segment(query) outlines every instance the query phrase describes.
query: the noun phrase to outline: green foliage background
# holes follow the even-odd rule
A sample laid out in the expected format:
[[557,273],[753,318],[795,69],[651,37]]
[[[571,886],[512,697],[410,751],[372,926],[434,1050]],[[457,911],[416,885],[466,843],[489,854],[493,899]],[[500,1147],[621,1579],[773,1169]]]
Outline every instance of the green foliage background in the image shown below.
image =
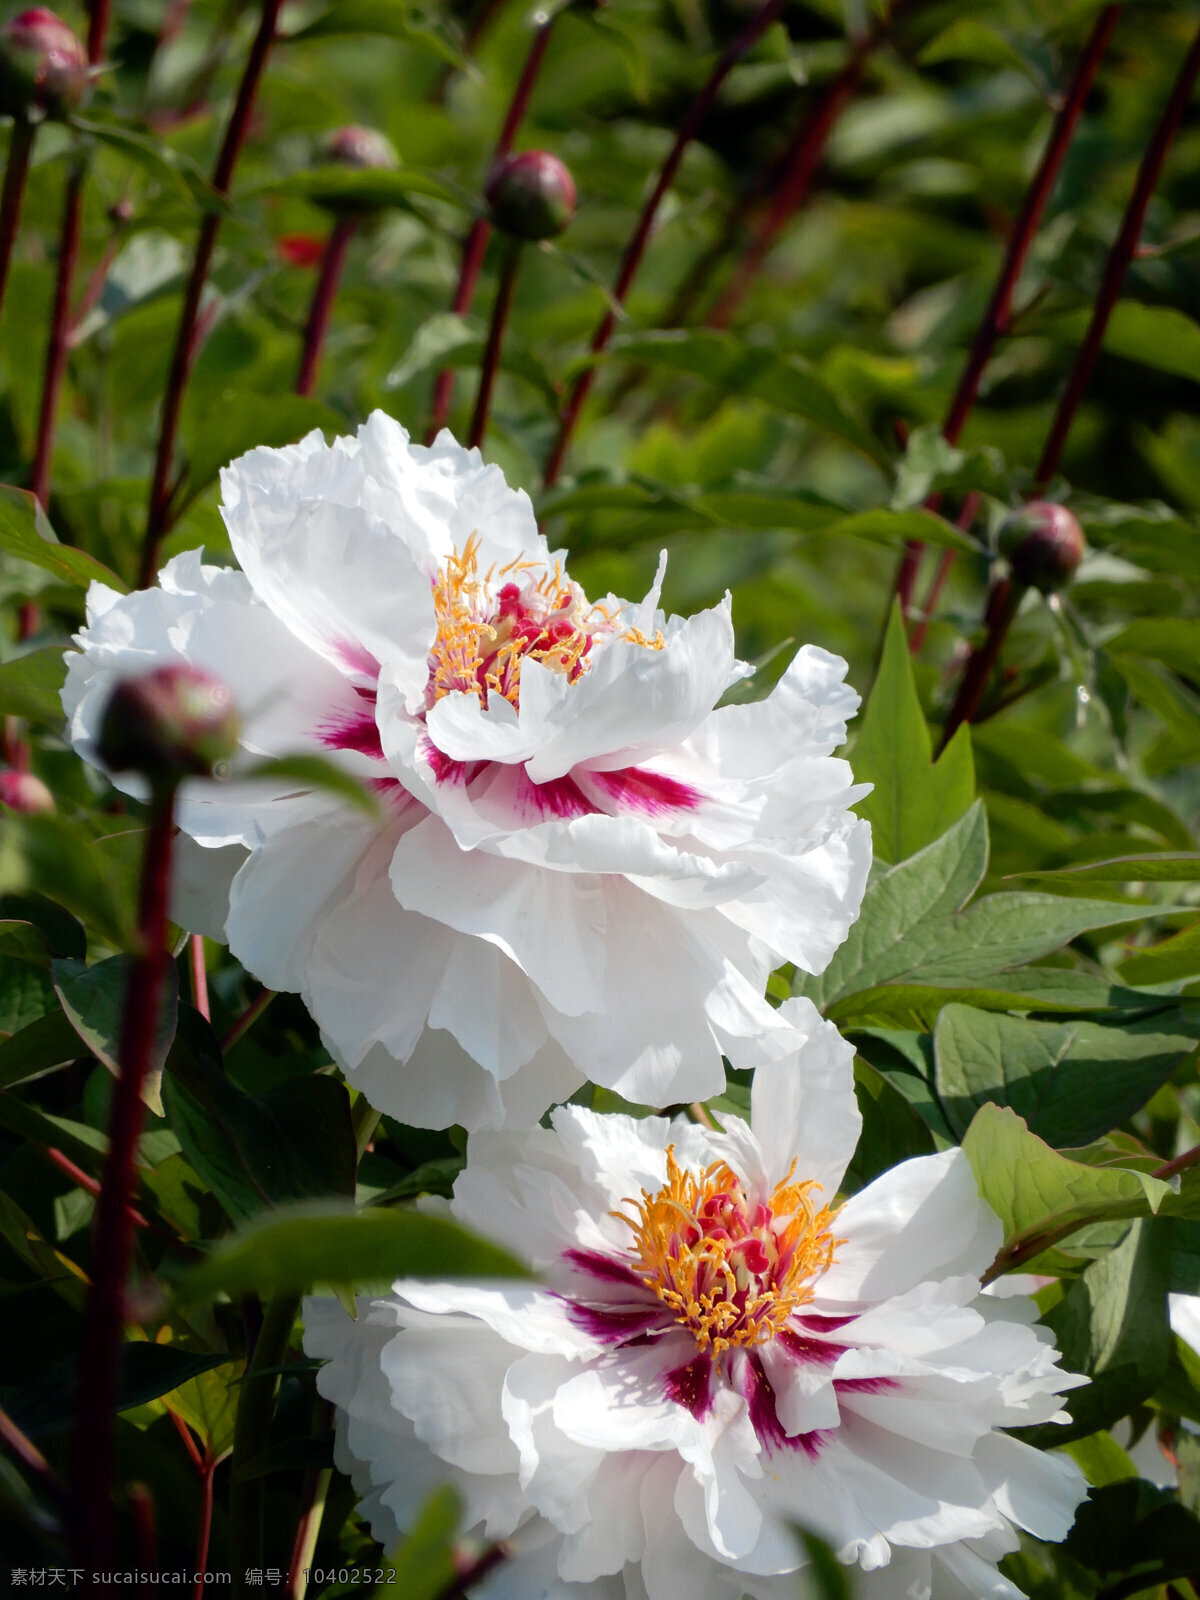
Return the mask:
[[[786,230],[728,333],[702,326],[744,245],[781,151],[872,15],[861,0],[797,0],[730,80],[683,161],[560,482],[538,506],[586,589],[640,595],[667,547],[666,607],[690,612],[732,589],[741,653],[762,669],[740,692],[758,696],[803,640],[843,653],[868,700],[850,750],[880,857],[860,921],[824,976],[798,984],[855,1042],[866,1129],[850,1178],[859,1185],[904,1157],[963,1141],[1008,1232],[1004,1258],[1053,1278],[1040,1299],[1070,1365],[1097,1379],[1071,1397],[1070,1447],[1097,1487],[1064,1548],[1028,1543],[1004,1569],[1037,1600],[1200,1594],[1200,1450],[1177,1422],[1200,1419],[1200,1360],[1169,1333],[1165,1293],[1200,1293],[1200,1184],[1157,1169],[1200,1141],[1200,863],[1196,833],[1200,800],[1200,114],[1184,120],[1055,486],[1085,524],[1091,553],[1068,593],[1023,606],[977,723],[932,759],[966,644],[977,637],[997,524],[1026,491],[1146,142],[1200,17],[1194,4],[1128,4],[1021,280],[1014,330],[1001,342],[959,451],[940,444],[939,427],[1060,93],[1099,7],[1090,0],[912,0],[834,130],[811,199]],[[66,1467],[92,1200],[47,1152],[99,1175],[142,824],[65,746],[56,689],[89,578],[134,582],[163,381],[210,166],[256,20],[254,5],[197,0],[161,50],[162,4],[117,0],[110,60],[78,127],[41,129],[0,334],[0,479],[27,483],[36,427],[63,187],[76,151],[90,152],[80,284],[95,290],[72,344],[46,521],[14,490],[0,490],[0,714],[22,720],[58,813],[5,819],[0,837],[0,1387],[5,1407],[58,1468]],[[219,241],[205,338],[183,410],[181,516],[166,546],[228,556],[214,477],[234,454],[317,427],[346,432],[378,405],[423,435],[437,366],[459,370],[452,427],[465,435],[499,253],[493,241],[475,314],[449,315],[459,251],[531,33],[521,3],[478,12],[391,0],[308,0],[286,8]],[[229,1458],[254,1300],[426,1271],[512,1271],[496,1250],[411,1211],[415,1194],[449,1192],[464,1140],[382,1122],[360,1161],[364,1122],[297,999],[283,995],[226,1051],[217,1043],[259,991],[225,951],[209,947],[212,1028],[193,1010],[182,958],[175,1024],[163,1038],[162,1116],[148,1117],[139,1182],[139,1341],[126,1350],[119,1429],[122,1537],[129,1540],[128,1484],[153,1485],[163,1567],[191,1563],[203,1484],[178,1430],[216,1473],[212,1568],[228,1567]],[[525,253],[485,451],[536,497],[557,409],[604,308],[622,250],[687,107],[748,11],[730,0],[614,0],[560,17],[519,143],[560,154],[581,191],[577,219],[558,243]],[[265,1564],[286,1568],[301,1497],[327,1494],[313,1567],[396,1566],[380,1594],[448,1593],[454,1508],[436,1499],[398,1556],[374,1548],[330,1459],[330,1423],[295,1344],[253,1473],[266,1506]],[[353,242],[314,400],[291,394],[313,276],[296,254],[331,225],[310,196],[352,183],[313,166],[320,136],[349,121],[383,129],[403,160],[373,191],[388,206]],[[890,598],[899,549],[913,532],[965,546],[920,653],[910,659]],[[42,1486],[0,1458],[0,1538],[29,1566],[63,1565],[65,1545]],[[1110,1426],[1176,1428],[1179,1494],[1140,1482]],[[970,542],[918,511],[932,489],[952,515],[968,489],[984,494]],[[40,632],[19,642],[18,609],[39,603]],[[725,1104],[745,1106],[746,1083],[732,1073]],[[309,1594],[364,1592],[334,1578]]]

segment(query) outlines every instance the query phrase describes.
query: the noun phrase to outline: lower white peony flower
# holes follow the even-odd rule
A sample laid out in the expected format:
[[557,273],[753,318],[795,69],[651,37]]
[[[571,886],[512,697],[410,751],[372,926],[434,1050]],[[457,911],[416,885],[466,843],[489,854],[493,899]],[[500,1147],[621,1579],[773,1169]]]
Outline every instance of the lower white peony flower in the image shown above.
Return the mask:
[[551,1129],[474,1135],[450,1206],[458,1219],[532,1261],[544,1285],[398,1281],[390,1298],[361,1302],[356,1323],[331,1301],[307,1301],[305,1350],[325,1360],[317,1385],[337,1409],[337,1461],[353,1478],[376,1537],[390,1547],[433,1486],[450,1479],[465,1500],[465,1524],[486,1539],[513,1539],[513,1558],[474,1592],[494,1600],[781,1600],[805,1592],[796,1523],[822,1535],[857,1573],[856,1592],[866,1600],[999,1600],[1019,1593],[995,1568],[1021,1526],[1050,1541],[1064,1537],[1087,1486],[1070,1459],[1041,1452],[1000,1430],[1061,1419],[1060,1393],[1087,1380],[1064,1372],[1031,1299],[979,1292],[1002,1236],[961,1150],[905,1161],[836,1208],[835,1195],[860,1133],[849,1048],[806,1002],[790,1001],[782,1018],[796,1029],[790,1055],[755,1072],[750,1123],[726,1115],[719,1133],[687,1123],[558,1109]]
[[353,437],[250,452],[222,474],[223,512],[241,572],[204,565],[195,551],[167,563],[157,588],[125,596],[94,584],[63,694],[74,746],[92,761],[100,714],[115,677],[176,661],[202,667],[229,682],[242,714],[245,759],[318,750],[377,788],[387,815],[379,825],[297,782],[228,784],[184,794],[178,820],[197,849],[183,850],[177,916],[230,948],[268,986],[301,993],[337,1061],[376,1106],[414,1125],[525,1126],[589,1078],[637,1102],[660,1105],[712,1095],[723,1085],[722,1051],[738,1064],[763,1051],[781,1028],[763,993],[770,969],[785,961],[820,972],[856,917],[870,860],[870,829],[847,809],[860,794],[845,763],[831,758],[858,703],[840,659],[806,646],[762,703],[713,708],[745,670],[735,658],[728,602],[686,620],[658,611],[659,579],[642,603],[590,602],[546,548],[527,497],[445,433],[427,450],[379,412]]

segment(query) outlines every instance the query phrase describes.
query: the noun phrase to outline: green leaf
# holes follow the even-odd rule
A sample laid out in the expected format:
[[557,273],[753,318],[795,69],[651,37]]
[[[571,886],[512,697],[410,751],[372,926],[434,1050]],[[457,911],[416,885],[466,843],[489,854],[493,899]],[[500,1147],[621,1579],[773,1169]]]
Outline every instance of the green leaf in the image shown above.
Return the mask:
[[64,719],[59,695],[66,673],[66,658],[61,648],[51,647],[32,651],[0,666],[0,715],[14,715],[58,728]]
[[797,1527],[796,1531],[808,1557],[808,1563],[805,1569],[805,1592],[811,1594],[814,1600],[853,1600],[854,1592],[847,1567],[839,1561],[832,1548],[825,1540],[802,1527]]
[[357,1153],[346,1090],[335,1078],[318,1074],[292,1079],[256,1097],[242,1093],[224,1075],[217,1043],[207,1023],[189,1006],[180,1006],[178,1034],[163,1079],[164,1103],[185,1155],[234,1221],[244,1221],[273,1206],[320,1196],[353,1196]]
[[[1166,305],[1153,306],[1122,298],[1114,307],[1104,334],[1103,347],[1108,352],[1157,369],[1193,380],[1200,369],[1200,325],[1182,311]],[[1092,316],[1088,308],[1062,314],[1048,322],[1054,333],[1073,343],[1082,338]]]
[[1139,1478],[1096,1489],[1079,1507],[1074,1524],[1064,1544],[1065,1553],[1076,1562],[1105,1577],[1122,1576],[1106,1590],[1111,1600],[1157,1592],[1162,1583],[1200,1571],[1200,1524],[1177,1500],[1174,1492],[1161,1489]]
[[1044,877],[1080,883],[1113,883],[1125,885],[1147,882],[1181,882],[1200,881],[1200,852],[1163,852],[1145,855],[1131,855],[1072,866],[1025,873],[1014,876],[1029,877]]
[[168,187],[185,195],[204,210],[226,212],[230,208],[227,199],[216,191],[198,166],[188,157],[173,149],[160,138],[151,136],[114,120],[106,120],[94,115],[86,118],[72,117],[73,127],[126,156]]
[[913,1157],[934,1153],[935,1145],[927,1125],[891,1081],[860,1057],[855,1063],[855,1091],[863,1122],[862,1131],[845,1182],[846,1189],[860,1189],[894,1166]]
[[448,1484],[435,1490],[424,1503],[414,1524],[404,1541],[387,1559],[388,1581],[374,1592],[378,1600],[388,1596],[393,1600],[432,1600],[452,1590],[457,1571],[454,1556],[454,1541],[462,1520],[462,1505],[456,1490]]
[[118,947],[128,944],[133,923],[132,885],[121,880],[97,848],[97,843],[82,826],[57,815],[13,815],[6,816],[0,835],[0,895],[43,895],[88,923],[95,933]]
[[1095,1141],[1137,1111],[1193,1051],[1200,1037],[1200,1007],[1179,1008],[1121,1026],[1104,1026],[1083,1020],[1061,1023],[1027,1020],[953,1004],[942,1010],[934,1033],[935,1081],[940,1103],[955,1133],[964,1134],[979,1107],[988,1102],[1010,1106],[1025,1120],[1031,1131],[1055,1147],[1080,1147]]
[[122,593],[126,590],[125,584],[105,566],[83,551],[61,544],[33,495],[29,492],[0,484],[0,550],[49,572],[60,582],[71,587],[82,588],[96,580]]
[[1200,678],[1200,619],[1179,617],[1155,617],[1142,619],[1132,623],[1106,641],[1105,648],[1109,654],[1133,654],[1152,657],[1185,676]]
[[191,503],[218,476],[220,469],[246,452],[259,447],[280,447],[294,443],[314,429],[335,434],[344,429],[344,419],[321,402],[297,395],[230,392],[221,397],[219,405],[206,407],[202,416],[194,418],[189,433],[191,444],[186,485],[179,509]]
[[859,919],[821,977],[798,975],[796,992],[806,994],[822,1011],[843,996],[895,980],[976,979],[1050,954],[1081,932],[1146,918],[1155,908],[1042,894],[1002,893],[987,896],[962,910],[986,870],[988,851],[987,822],[979,801],[938,840],[874,879],[867,889]]
[[339,0],[309,24],[288,37],[293,44],[338,36],[370,34],[401,39],[421,47],[457,69],[471,71],[470,64],[457,42],[439,20],[429,21],[430,14],[405,0]]
[[1170,1252],[1170,1224],[1160,1219],[1135,1220],[1122,1243],[1090,1264],[1043,1319],[1055,1334],[1064,1370],[1086,1373],[1092,1380],[1086,1387],[1070,1391],[1065,1402],[1072,1419],[1067,1428],[1051,1424],[1035,1430],[1039,1442],[1059,1444],[1111,1425],[1150,1397],[1166,1375],[1170,1361],[1172,1337],[1166,1315]]
[[264,193],[300,196],[319,206],[345,211],[369,214],[405,203],[411,195],[425,196],[462,208],[468,206],[464,196],[456,189],[431,174],[416,168],[386,169],[357,169],[341,164],[333,163],[310,168],[268,185]]
[[407,1276],[529,1278],[529,1270],[498,1246],[477,1238],[449,1220],[409,1210],[369,1208],[360,1212],[347,1205],[314,1202],[288,1207],[249,1224],[215,1247],[208,1259],[181,1278],[178,1293],[186,1300],[208,1299],[223,1291],[232,1298],[252,1292],[262,1296],[309,1291],[316,1285],[356,1285]]
[[826,1015],[840,1026],[867,1026],[931,1031],[942,1010],[954,1002],[987,1011],[1019,1011],[1032,1012],[1109,1011],[1133,1012],[1164,1009],[1164,998],[1117,986],[1094,974],[1065,969],[1033,967],[984,985],[965,980],[949,980],[936,984],[884,984],[846,996],[830,1006]]
[[361,781],[324,757],[305,753],[266,760],[237,772],[239,782],[260,779],[275,782],[293,780],[299,793],[317,789],[343,800],[368,817],[376,817],[379,813],[378,803],[372,791]]
[[978,1110],[962,1142],[984,1199],[998,1215],[1005,1229],[1005,1248],[1008,1252],[1048,1235],[1061,1235],[1092,1221],[1138,1217],[1156,1211],[1178,1191],[1173,1185],[1130,1167],[1090,1165],[1061,1155],[1030,1131],[1023,1120],[1010,1108],[987,1104]]
[[905,860],[938,838],[971,806],[976,793],[969,730],[962,726],[937,761],[933,760],[931,737],[920,706],[904,624],[898,602],[893,605],[876,680],[860,720],[852,757],[855,780],[874,784],[873,792],[857,804],[858,814],[871,823],[875,853],[890,863]]
[[842,440],[881,465],[888,465],[887,453],[877,439],[845,410],[835,395],[806,363],[794,356],[780,356],[767,346],[752,345],[732,334],[710,330],[663,330],[623,334],[612,340],[606,355],[698,377],[725,391],[759,400],[773,409],[802,418],[820,431]]
[[1157,944],[1137,951],[1121,964],[1119,971],[1123,980],[1132,984],[1153,985],[1168,983],[1200,973],[1200,923],[1196,923]]
[[[135,1342],[123,1344],[118,1355],[117,1412],[126,1411],[167,1394],[192,1377],[232,1361],[228,1354],[187,1351],[170,1344]],[[74,1424],[77,1407],[80,1363],[76,1356],[51,1367],[34,1381],[18,1390],[1,1391],[6,1397],[1,1402],[22,1431],[35,1438],[63,1431]]]
[[199,1438],[209,1459],[216,1462],[222,1460],[232,1449],[241,1376],[244,1370],[244,1362],[239,1361],[229,1370],[224,1366],[199,1373],[166,1393],[162,1398],[167,1408],[178,1415]]
[[917,541],[933,546],[973,552],[978,548],[974,541],[945,519],[925,509],[899,510],[881,507],[848,516],[822,529],[822,533],[831,538],[856,538],[893,547],[909,541]]
[[0,1088],[8,1088],[36,1074],[75,1059],[80,1053],[78,1035],[63,1012],[55,1009],[0,1043]]
[[[133,956],[121,954],[90,967],[81,961],[66,958],[53,961],[54,984],[66,1017],[87,1049],[115,1076],[119,1071],[119,1058],[127,989],[135,965]],[[178,1006],[178,975],[173,963],[167,968],[166,981],[141,1098],[156,1116],[162,1116],[161,1079],[166,1058],[175,1034]]]

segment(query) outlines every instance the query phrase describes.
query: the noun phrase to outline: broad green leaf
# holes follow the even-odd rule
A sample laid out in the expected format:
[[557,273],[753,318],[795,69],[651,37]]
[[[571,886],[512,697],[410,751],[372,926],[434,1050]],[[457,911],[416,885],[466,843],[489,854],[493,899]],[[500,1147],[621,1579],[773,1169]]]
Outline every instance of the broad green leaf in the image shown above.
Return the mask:
[[907,440],[904,455],[898,467],[893,506],[900,510],[916,509],[932,495],[953,492],[961,496],[973,490],[1003,499],[1010,491],[1002,460],[995,450],[968,451],[950,444],[943,436],[940,425],[928,424],[912,430]]
[[933,760],[931,737],[919,701],[903,619],[897,602],[892,608],[881,661],[870,696],[858,722],[852,761],[856,781],[873,783],[873,792],[856,804],[859,815],[871,823],[875,853],[890,863],[905,860],[938,838],[971,806],[976,794],[969,730],[962,726],[937,761]]
[[69,1256],[57,1250],[43,1236],[36,1224],[9,1195],[0,1190],[0,1234],[17,1256],[47,1284],[76,1312],[83,1312],[88,1281],[85,1273]]
[[121,592],[127,587],[113,572],[83,551],[61,544],[32,493],[0,484],[0,550],[52,573],[60,583],[81,589],[96,580]]
[[[53,961],[54,984],[65,1014],[84,1045],[115,1076],[118,1072],[127,989],[135,964],[132,956],[121,954],[90,967],[83,962],[65,958]],[[178,1005],[178,976],[173,963],[167,967],[163,996],[141,1098],[157,1117],[163,1114],[161,1087],[163,1067],[175,1033]]]
[[224,395],[219,406],[207,408],[202,416],[192,418],[189,432],[190,446],[187,479],[180,506],[186,506],[217,478],[220,469],[250,450],[261,447],[279,447],[292,444],[314,429],[332,434],[344,431],[344,419],[324,404],[308,397],[285,394],[242,393]]
[[429,52],[454,68],[470,70],[469,61],[458,44],[456,36],[433,14],[405,0],[339,0],[311,23],[289,36],[292,44],[342,35],[380,35],[404,40]]
[[347,1205],[314,1202],[290,1206],[250,1223],[216,1247],[206,1261],[186,1273],[179,1281],[179,1295],[187,1301],[206,1299],[223,1292],[233,1298],[252,1292],[261,1295],[304,1292],[318,1285],[354,1285],[407,1276],[528,1278],[529,1270],[498,1246],[477,1238],[449,1220],[409,1210],[369,1208],[360,1212]]
[[211,1367],[197,1374],[163,1395],[163,1403],[189,1426],[200,1440],[209,1459],[219,1462],[231,1451],[244,1361]]
[[[1104,349],[1112,354],[1193,380],[1200,369],[1200,326],[1183,311],[1167,305],[1152,306],[1123,298],[1114,306],[1104,333]],[[1090,310],[1082,309],[1061,315],[1050,322],[1052,331],[1073,343],[1081,339],[1091,318]]]
[[767,346],[751,345],[736,335],[710,330],[667,330],[623,334],[612,340],[606,355],[698,377],[725,391],[754,398],[779,411],[802,418],[820,431],[842,440],[880,464],[887,465],[888,455],[878,441],[844,409],[839,400],[816,373],[796,356],[780,356]]
[[[139,1341],[123,1344],[118,1355],[117,1412],[129,1410],[167,1394],[194,1376],[231,1362],[229,1354],[187,1351],[172,1344],[158,1344]],[[0,1401],[24,1432],[35,1438],[60,1432],[74,1425],[78,1403],[79,1361],[75,1356],[51,1367],[37,1379],[18,1390],[0,1391],[7,1397]]]
[[852,515],[831,524],[820,531],[829,538],[854,538],[895,547],[910,541],[918,541],[933,546],[971,552],[977,549],[975,542],[945,519],[925,509],[898,510],[880,507]]
[[1103,900],[1074,899],[1044,894],[1003,893],[990,895],[963,909],[986,870],[988,851],[987,822],[979,801],[938,840],[873,880],[866,893],[859,919],[821,977],[798,975],[796,991],[807,995],[823,1010],[842,997],[886,982],[976,979],[1046,956],[1082,932],[1145,918],[1154,909]]
[[1153,985],[1167,983],[1200,974],[1200,923],[1196,923],[1155,945],[1141,949],[1122,962],[1119,969],[1122,979],[1133,984]]
[[62,649],[52,647],[32,651],[0,666],[0,715],[14,715],[58,728],[62,725],[63,715],[59,693],[66,674],[66,660]]
[[928,1128],[918,1113],[889,1080],[861,1058],[855,1062],[855,1091],[863,1122],[862,1131],[844,1185],[847,1189],[861,1188],[892,1167],[912,1157],[934,1153],[935,1145]]
[[1067,1231],[1096,1220],[1132,1218],[1155,1212],[1178,1191],[1176,1186],[1130,1167],[1094,1166],[1061,1155],[1029,1130],[1022,1118],[1009,1108],[988,1104],[979,1108],[962,1142],[983,1196],[1004,1224],[1006,1251],[1050,1235],[1065,1236]]
[[1040,82],[1041,75],[1035,72],[1032,64],[1012,40],[998,28],[980,19],[964,16],[953,22],[922,47],[917,59],[923,65],[933,65],[948,61],[967,61],[1000,68],[1016,68]]
[[854,1590],[847,1566],[838,1559],[831,1546],[821,1537],[801,1527],[797,1527],[796,1531],[808,1557],[808,1563],[805,1572],[805,1590],[816,1600],[854,1600]]
[[1179,617],[1155,617],[1135,621],[1106,641],[1105,648],[1109,654],[1136,654],[1157,659],[1181,674],[1195,678],[1200,675],[1200,619]]
[[357,169],[341,164],[329,164],[307,169],[268,185],[267,192],[280,195],[299,195],[316,205],[369,214],[406,202],[411,195],[423,196],[461,207],[466,203],[460,192],[431,174],[415,168],[389,169]]
[[72,125],[92,138],[120,152],[171,188],[188,197],[204,210],[228,212],[229,202],[216,191],[200,169],[190,158],[173,149],[166,142],[123,124],[94,115],[84,119],[73,116]]
[[949,980],[936,984],[884,984],[848,995],[830,1006],[826,1015],[840,1026],[867,1026],[930,1030],[944,1007],[956,1003],[986,1011],[1067,1012],[1121,1011],[1127,1013],[1164,1009],[1164,998],[1117,986],[1094,974],[1065,969],[1032,967],[982,985],[966,980]]
[[1175,1493],[1138,1478],[1098,1488],[1080,1506],[1073,1526],[1064,1543],[1064,1552],[1071,1560],[1111,1581],[1100,1589],[1113,1599],[1159,1593],[1161,1584],[1200,1572],[1200,1524],[1178,1501]]
[[1065,1447],[1067,1452],[1085,1474],[1089,1485],[1098,1487],[1139,1477],[1138,1470],[1127,1453],[1107,1431],[1099,1431],[1083,1438],[1069,1442]]
[[81,1053],[78,1034],[62,1011],[54,1010],[0,1043],[0,1088],[10,1087],[34,1075],[76,1058]]
[[0,835],[0,894],[44,895],[89,924],[96,933],[118,947],[128,942],[133,921],[132,885],[121,880],[95,848],[95,843],[82,826],[58,815],[13,815],[6,816]]
[[220,1062],[220,1052],[210,1028],[190,1006],[180,1006],[179,1032],[163,1078],[164,1103],[185,1155],[234,1221],[244,1221],[275,1205],[321,1196],[353,1196],[357,1155],[346,1089],[337,1079],[319,1074],[296,1078],[258,1096],[245,1095],[226,1078]]
[[454,1488],[447,1484],[433,1491],[422,1507],[413,1526],[402,1543],[386,1560],[387,1582],[375,1591],[378,1600],[388,1596],[393,1600],[434,1600],[452,1590],[457,1571],[454,1549],[455,1536],[462,1522],[462,1504]]
[[1072,866],[1019,874],[1023,877],[1047,877],[1070,882],[1128,884],[1147,882],[1181,882],[1200,881],[1200,852],[1163,852],[1147,855],[1131,855]]
[[1189,752],[1200,751],[1200,698],[1171,671],[1156,661],[1133,656],[1116,654],[1109,657],[1113,666],[1125,680],[1136,699],[1163,719],[1172,733]]
[[1166,1375],[1170,1361],[1172,1337],[1166,1315],[1170,1252],[1170,1225],[1161,1219],[1138,1219],[1119,1246],[1090,1264],[1043,1320],[1054,1331],[1064,1370],[1084,1373],[1092,1379],[1088,1386],[1070,1391],[1064,1403],[1073,1421],[1065,1428],[1050,1424],[1038,1430],[1039,1439],[1057,1444],[1108,1427],[1150,1397]]
[[1031,1131],[1055,1147],[1081,1147],[1096,1140],[1137,1111],[1195,1049],[1200,1036],[1200,1007],[1184,1007],[1120,1026],[1104,1026],[1084,1020],[1059,1023],[1028,1020],[954,1004],[942,1010],[934,1033],[935,1081],[940,1103],[955,1132],[964,1135],[979,1107],[988,1102],[1009,1106],[1024,1119]]

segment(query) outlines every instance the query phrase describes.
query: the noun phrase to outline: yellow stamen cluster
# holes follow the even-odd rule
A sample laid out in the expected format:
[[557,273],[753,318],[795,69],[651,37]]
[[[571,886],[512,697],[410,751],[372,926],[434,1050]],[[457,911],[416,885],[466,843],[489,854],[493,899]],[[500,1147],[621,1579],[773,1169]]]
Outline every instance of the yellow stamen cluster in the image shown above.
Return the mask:
[[[473,534],[461,553],[454,551],[432,584],[437,632],[430,659],[427,706],[453,691],[476,692],[485,705],[491,693],[500,695],[518,707],[523,660],[533,659],[573,681],[589,668],[588,653],[595,637],[613,634],[652,650],[664,647],[661,632],[651,639],[635,629],[619,631],[616,617],[601,605],[590,605],[556,559],[552,568],[541,562],[518,559],[481,574],[478,567],[479,537]],[[519,586],[519,603],[507,608],[500,603],[499,592],[506,585]]]
[[696,1175],[677,1164],[673,1145],[667,1149],[667,1182],[653,1195],[643,1189],[640,1200],[627,1199],[637,1215],[616,1214],[634,1231],[634,1249],[646,1284],[693,1335],[698,1346],[716,1356],[729,1347],[758,1345],[776,1337],[794,1311],[813,1298],[815,1281],[828,1269],[841,1242],[830,1234],[834,1211],[817,1207],[812,1196],[821,1186],[814,1181],[792,1182],[795,1164],[764,1206],[749,1207],[738,1176],[722,1161]]

